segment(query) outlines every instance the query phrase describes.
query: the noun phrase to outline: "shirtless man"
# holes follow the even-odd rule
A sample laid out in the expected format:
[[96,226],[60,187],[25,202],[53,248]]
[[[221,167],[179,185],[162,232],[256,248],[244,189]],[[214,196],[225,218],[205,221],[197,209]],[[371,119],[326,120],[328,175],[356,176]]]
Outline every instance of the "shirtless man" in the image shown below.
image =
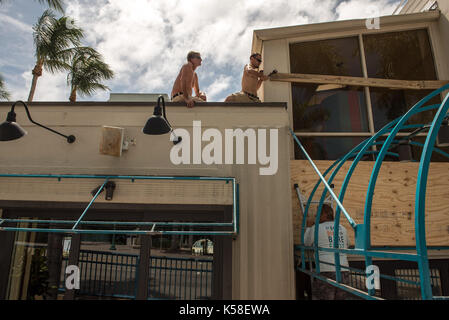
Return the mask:
[[[183,65],[175,81],[171,94],[172,102],[186,102],[188,108],[192,108],[195,102],[205,102],[206,98],[205,94],[199,90],[198,77],[195,71],[196,68],[201,65],[202,59],[199,52],[190,51],[187,56],[187,63]],[[192,87],[195,91],[196,96],[192,98]]]
[[225,99],[225,102],[261,102],[257,95],[257,91],[260,87],[263,81],[269,80],[269,77],[264,75],[262,71],[257,70],[262,62],[260,53],[255,53],[250,56],[250,64],[245,65],[243,74],[242,79],[242,91],[233,94],[229,96]]

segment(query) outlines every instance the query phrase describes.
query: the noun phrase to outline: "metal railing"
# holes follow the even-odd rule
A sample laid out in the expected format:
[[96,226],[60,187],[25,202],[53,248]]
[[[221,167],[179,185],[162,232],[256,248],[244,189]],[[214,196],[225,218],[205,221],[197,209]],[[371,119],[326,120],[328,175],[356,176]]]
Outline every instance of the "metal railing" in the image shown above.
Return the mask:
[[[80,289],[76,291],[78,295],[87,296],[97,296],[121,298],[134,299],[136,295],[138,276],[137,278],[139,263],[139,255],[85,250],[81,250],[78,264],[80,271]],[[60,290],[65,291],[65,271],[68,261],[67,257],[63,261],[62,271],[64,275],[60,286]]]
[[152,256],[150,267],[150,279],[148,295],[149,299],[171,299],[194,300],[203,300],[212,298],[213,272],[213,262],[212,258],[208,259],[162,257]]
[[[46,220],[0,219],[0,231],[11,231],[34,232],[74,234],[110,234],[143,235],[162,235],[166,234],[175,235],[207,235],[234,236],[238,234],[239,230],[239,192],[238,185],[235,178],[219,177],[189,177],[177,176],[173,177],[161,176],[110,176],[88,175],[62,175],[40,174],[0,174],[0,178],[41,178],[56,179],[60,181],[63,179],[100,179],[104,181],[77,220]],[[233,205],[232,221],[228,222],[175,222],[171,221],[165,222],[140,222],[118,221],[85,221],[83,219],[107,183],[112,180],[130,180],[133,182],[136,180],[168,180],[211,181],[223,181],[227,183],[232,183],[232,191]],[[49,228],[19,227],[4,226],[10,223],[22,223],[20,222],[38,223]],[[80,229],[80,225],[108,226],[114,229]],[[171,227],[187,227],[196,228],[199,230],[166,230]],[[114,227],[134,227],[133,229],[127,230],[119,230]],[[136,230],[136,227],[141,227],[143,226],[151,230]],[[58,225],[62,227],[54,228],[53,225]],[[216,228],[224,228],[224,230],[218,229]]]

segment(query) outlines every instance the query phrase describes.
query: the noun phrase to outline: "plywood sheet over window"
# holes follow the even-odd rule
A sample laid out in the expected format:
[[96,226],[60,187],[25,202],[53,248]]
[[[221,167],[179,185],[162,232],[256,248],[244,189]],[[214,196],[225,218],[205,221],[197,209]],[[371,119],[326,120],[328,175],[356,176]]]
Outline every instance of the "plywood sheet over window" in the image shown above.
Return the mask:
[[[371,218],[371,232],[372,246],[415,246],[415,222],[414,213],[416,182],[419,163],[409,163],[387,162],[382,166],[375,190]],[[449,245],[449,191],[447,187],[449,181],[449,165],[445,163],[432,163],[430,167],[426,201],[426,234],[427,244],[433,246],[444,246]],[[367,189],[374,162],[366,161],[359,163],[349,184],[343,204],[350,215],[358,223],[363,223],[364,209]],[[307,161],[300,160],[291,162],[291,185],[298,183],[303,194],[309,196],[318,179],[316,173]],[[293,223],[295,243],[299,244],[302,216],[296,192],[292,190]],[[340,188],[351,163],[346,163],[334,180],[335,187],[334,192],[339,195]],[[354,245],[354,233],[342,214],[341,221],[348,231],[350,243]],[[322,173],[333,163],[329,161],[316,161],[318,167]],[[314,200],[319,201],[323,188],[319,187]],[[315,213],[315,203],[311,211]]]

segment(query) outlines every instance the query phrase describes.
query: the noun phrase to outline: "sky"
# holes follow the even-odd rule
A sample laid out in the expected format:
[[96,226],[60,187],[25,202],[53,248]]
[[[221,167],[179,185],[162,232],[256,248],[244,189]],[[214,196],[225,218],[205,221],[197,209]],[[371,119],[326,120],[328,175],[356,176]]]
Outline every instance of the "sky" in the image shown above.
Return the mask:
[[[229,94],[239,91],[243,67],[250,59],[253,30],[368,17],[376,7],[381,15],[391,15],[401,0],[210,0],[65,0],[65,15],[72,17],[76,25],[84,30],[85,37],[82,43],[98,50],[115,73],[115,78],[104,82],[112,91],[100,91],[88,97],[79,96],[77,101],[108,101],[110,93],[170,93],[175,79],[190,50],[199,51],[203,58],[202,66],[197,69],[200,89],[206,92],[209,101],[223,101]],[[6,0],[0,6],[0,69],[13,100],[27,99],[32,79],[31,71],[35,64],[32,28],[47,7],[34,0]],[[70,91],[67,85],[67,73],[51,74],[45,71],[38,81],[34,101],[68,101]]]

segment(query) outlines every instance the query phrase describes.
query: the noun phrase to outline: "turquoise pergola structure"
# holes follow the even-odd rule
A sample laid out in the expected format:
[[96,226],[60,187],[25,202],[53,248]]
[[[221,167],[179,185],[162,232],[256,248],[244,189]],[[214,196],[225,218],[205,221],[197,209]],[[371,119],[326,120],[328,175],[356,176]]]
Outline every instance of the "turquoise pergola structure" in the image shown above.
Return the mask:
[[[449,93],[440,104],[428,104],[433,99],[449,89],[449,84],[432,92],[417,103],[402,116],[389,123],[371,137],[362,142],[336,161],[322,174],[308,154],[298,138],[290,128],[290,132],[296,143],[319,177],[318,181],[313,188],[303,212],[300,239],[301,245],[295,246],[295,253],[299,253],[301,261],[297,269],[311,276],[365,299],[380,299],[373,288],[365,291],[354,288],[342,283],[341,273],[343,269],[361,272],[367,276],[374,276],[371,271],[363,271],[340,265],[340,254],[358,255],[364,257],[366,267],[373,265],[373,258],[381,258],[408,261],[417,263],[419,272],[419,282],[381,274],[379,278],[420,286],[422,300],[449,299],[449,297],[439,297],[433,296],[432,290],[425,230],[426,191],[430,161],[433,151],[448,158],[449,154],[435,147],[438,132],[443,122],[447,117],[449,106]],[[399,154],[390,151],[395,147],[404,143],[422,148],[417,178],[415,198],[415,231],[416,247],[412,248],[416,253],[397,252],[402,248],[384,247],[380,251],[373,248],[371,242],[371,213],[376,182],[382,165],[387,155],[399,158]],[[344,207],[343,203],[347,188],[355,169],[365,155],[374,155],[376,159],[371,174],[366,194],[363,223],[357,224]],[[354,249],[339,248],[339,241],[333,241],[333,248],[318,247],[318,228],[322,207],[328,192],[336,204],[334,227],[334,239],[338,239],[341,214],[347,219],[355,234],[355,245]],[[324,277],[320,274],[319,251],[334,253],[336,276],[335,280]],[[307,216],[312,202],[318,203],[315,221],[313,246],[304,246],[304,240]],[[341,186],[339,196],[334,193],[331,187],[333,180],[346,162],[352,161]],[[430,110],[437,110],[431,124],[409,124],[411,117]],[[315,271],[306,269],[306,251],[314,255]],[[410,140],[418,134],[427,130],[427,139],[424,144]],[[318,188],[323,183],[324,188],[319,201],[312,201]],[[408,136],[398,136],[399,131],[414,129]],[[372,146],[376,146],[381,150],[373,151]],[[440,249],[449,249],[449,247],[441,247]]]
[[[111,234],[134,235],[193,235],[226,236],[236,236],[239,232],[239,186],[235,178],[221,177],[196,177],[174,176],[137,176],[67,175],[31,174],[0,174],[0,178],[35,178],[56,179],[60,181],[63,179],[98,179],[104,181],[98,189],[89,203],[77,220],[58,220],[54,219],[50,220],[24,219],[0,219],[0,231],[25,232],[60,233],[72,235],[75,234]],[[231,221],[227,222],[183,222],[161,221],[149,222],[151,221],[99,221],[83,220],[87,213],[110,180],[129,180],[133,182],[138,180],[193,181],[222,181],[232,186],[232,196],[233,200]],[[37,224],[43,227],[6,227],[7,223],[15,224],[22,223]],[[83,225],[96,226],[98,229],[91,229],[81,228]],[[130,228],[134,229],[119,230],[115,227]],[[55,224],[62,227],[55,228]],[[138,230],[139,228],[149,230]]]

